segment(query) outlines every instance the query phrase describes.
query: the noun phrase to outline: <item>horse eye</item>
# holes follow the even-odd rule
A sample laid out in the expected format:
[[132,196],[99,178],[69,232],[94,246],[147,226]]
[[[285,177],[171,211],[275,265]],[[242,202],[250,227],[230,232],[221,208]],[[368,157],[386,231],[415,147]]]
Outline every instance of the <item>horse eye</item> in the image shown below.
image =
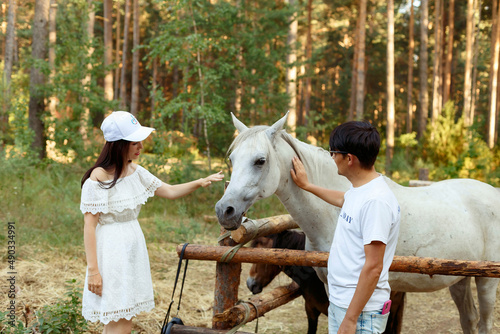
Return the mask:
[[265,164],[266,160],[265,158],[261,158],[257,160],[256,159],[255,164],[257,166],[261,166]]

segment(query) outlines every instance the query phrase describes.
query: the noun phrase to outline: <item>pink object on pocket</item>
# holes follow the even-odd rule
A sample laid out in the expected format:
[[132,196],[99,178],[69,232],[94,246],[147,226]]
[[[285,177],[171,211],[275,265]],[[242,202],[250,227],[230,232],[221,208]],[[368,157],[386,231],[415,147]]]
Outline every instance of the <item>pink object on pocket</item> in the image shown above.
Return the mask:
[[392,302],[393,301],[389,300],[385,302],[382,309],[381,314],[383,315],[389,313],[391,306]]

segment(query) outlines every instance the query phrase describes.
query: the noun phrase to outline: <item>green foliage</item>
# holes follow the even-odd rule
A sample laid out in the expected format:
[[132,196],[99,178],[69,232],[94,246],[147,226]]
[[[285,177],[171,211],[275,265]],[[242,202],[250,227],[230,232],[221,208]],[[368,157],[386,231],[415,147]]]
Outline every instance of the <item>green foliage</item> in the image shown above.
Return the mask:
[[426,161],[433,164],[434,168],[431,169],[430,176],[437,180],[453,178],[472,178],[484,181],[491,181],[488,176],[492,170],[492,166],[494,166],[494,157],[493,153],[473,128],[467,128],[464,126],[463,117],[456,118],[455,108],[452,102],[448,102],[443,110],[443,114],[439,116],[435,124],[429,124],[425,137],[423,147],[423,151]]
[[4,311],[0,311],[0,331],[1,333],[18,334],[25,334],[31,333],[31,331],[25,328],[24,322],[20,320],[15,317],[11,318],[12,315],[7,311],[3,312]]
[[[273,1],[261,0],[250,6],[241,6],[225,1],[213,3],[206,1],[179,0],[173,3],[157,2],[160,13],[169,13],[160,26],[158,33],[147,46],[149,50],[148,59],[159,57],[161,63],[168,63],[170,68],[182,74],[182,81],[173,84],[183,88],[178,94],[168,99],[162,93],[154,96],[158,104],[155,125],[161,129],[161,124],[170,124],[170,130],[178,129],[186,133],[192,129],[197,137],[201,137],[199,120],[205,120],[209,129],[229,123],[228,110],[236,111],[243,116],[243,122],[250,115],[255,116],[252,123],[263,123],[276,117],[270,110],[285,112],[288,101],[281,85],[283,77],[282,69],[275,65],[285,57],[286,47],[287,18],[293,10],[279,6]],[[215,147],[218,153],[225,152],[219,143],[227,143],[230,139],[231,132],[216,131],[211,131],[209,138],[217,135]],[[169,121],[182,114],[182,122],[176,124]],[[203,151],[206,149],[204,141],[199,141],[199,146]],[[240,110],[236,110],[235,101],[239,97]]]
[[35,312],[35,319],[29,322],[26,327],[24,323],[18,319],[13,320],[8,316],[8,312],[0,312],[0,324],[2,333],[13,333],[17,334],[32,333],[42,333],[47,334],[52,333],[56,334],[71,333],[84,333],[87,329],[87,323],[81,314],[81,294],[79,285],[74,279],[66,282],[66,289],[67,287],[66,298],[59,298],[55,304],[44,306]]
[[[83,219],[78,205],[80,196],[80,179],[83,174],[84,170],[74,165],[67,165],[55,163],[30,163],[27,158],[0,159],[0,200],[3,205],[0,215],[1,221],[13,221],[18,223],[17,242],[21,245],[28,245],[43,248],[49,245],[67,252],[75,252],[74,248],[65,246],[81,243],[81,238]],[[25,252],[29,252],[29,248],[19,247],[20,256],[26,256]]]
[[44,333],[52,333],[56,334],[63,333],[83,333],[87,328],[87,323],[81,314],[81,297],[80,287],[76,284],[76,280],[67,281],[67,288],[66,299],[59,299],[55,305],[48,305],[35,312],[36,316],[36,320],[29,327],[37,331]]
[[397,138],[397,142],[399,147],[403,149],[416,147],[418,144],[418,142],[416,138],[417,134],[416,132],[413,132],[409,133],[403,134]]
[[14,142],[8,154],[12,158],[17,158],[21,164],[29,164],[35,161],[35,153],[31,149],[31,144],[33,140],[34,134],[33,130],[28,125],[28,112],[29,98],[23,94],[20,94],[16,99],[11,101],[11,116],[10,122],[13,133]]
[[[103,92],[99,82],[104,77],[103,50],[99,36],[91,40],[86,31],[86,20],[89,11],[86,1],[74,0],[64,0],[59,3],[57,17],[57,36],[56,61],[54,75],[46,86],[47,96],[52,96],[58,100],[56,112],[59,117],[46,116],[44,120],[47,129],[52,128],[52,131],[47,131],[50,140],[54,140],[58,150],[62,155],[87,156],[94,148],[85,143],[81,135],[74,135],[80,133],[80,129],[83,123],[85,129],[92,129],[92,118],[102,118],[103,112],[118,107],[116,102],[105,101]],[[93,136],[89,135],[89,141],[93,141]],[[90,54],[91,49],[95,50]],[[86,80],[87,76],[91,80]],[[88,154],[87,149],[91,150]]]
[[463,117],[456,119],[454,106],[452,102],[448,102],[443,110],[443,114],[439,116],[435,123],[435,124],[430,123],[427,129],[426,138],[424,146],[428,154],[428,158],[438,164],[446,164],[450,163],[455,164],[461,155],[467,148],[467,130],[464,125]]

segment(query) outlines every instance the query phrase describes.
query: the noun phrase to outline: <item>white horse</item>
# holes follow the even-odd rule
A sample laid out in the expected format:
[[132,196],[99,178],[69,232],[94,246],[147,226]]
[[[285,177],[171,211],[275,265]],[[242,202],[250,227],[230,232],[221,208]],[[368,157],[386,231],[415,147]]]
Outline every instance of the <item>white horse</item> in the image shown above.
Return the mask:
[[[231,145],[229,158],[233,167],[231,181],[224,195],[215,206],[220,225],[229,230],[234,230],[240,226],[243,215],[256,200],[276,194],[285,207],[307,236],[306,250],[329,251],[337,221],[339,210],[298,187],[291,178],[292,158],[297,155],[305,166],[310,182],[329,188],[345,191],[350,185],[349,181],[338,174],[336,165],[328,152],[320,148],[301,142],[282,130],[286,120],[287,115],[271,126],[257,126],[249,128],[232,115],[234,125],[240,133]],[[500,261],[500,197],[498,191],[490,185],[470,179],[459,179],[436,182],[430,186],[413,188],[401,186],[386,178],[387,183],[398,199],[401,209],[401,225],[396,255],[405,256],[431,257],[448,259]],[[470,278],[438,275],[431,276],[416,274],[390,272],[390,285],[393,291],[408,292],[429,292],[448,287],[459,311],[461,325],[464,333],[490,333],[493,326],[493,312],[499,278],[476,278],[479,304],[479,317],[473,301]],[[317,268],[318,274],[326,284],[326,268]]]

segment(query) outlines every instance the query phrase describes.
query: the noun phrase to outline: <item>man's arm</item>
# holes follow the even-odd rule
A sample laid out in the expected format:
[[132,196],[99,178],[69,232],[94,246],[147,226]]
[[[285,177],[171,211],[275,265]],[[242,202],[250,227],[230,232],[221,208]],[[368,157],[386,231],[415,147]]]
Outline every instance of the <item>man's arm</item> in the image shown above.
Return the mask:
[[386,245],[379,241],[374,241],[371,243],[364,246],[365,256],[365,263],[361,271],[358,283],[354,295],[348,308],[344,319],[339,328],[338,334],[354,334],[356,330],[356,323],[364,307],[374,292],[383,268],[383,262]]
[[293,169],[291,169],[291,174],[292,178],[297,185],[301,188],[313,194],[327,202],[338,207],[342,207],[344,200],[344,192],[329,189],[318,186],[313,184],[308,181],[307,174],[304,167],[302,163],[298,157],[295,157],[292,159]]

